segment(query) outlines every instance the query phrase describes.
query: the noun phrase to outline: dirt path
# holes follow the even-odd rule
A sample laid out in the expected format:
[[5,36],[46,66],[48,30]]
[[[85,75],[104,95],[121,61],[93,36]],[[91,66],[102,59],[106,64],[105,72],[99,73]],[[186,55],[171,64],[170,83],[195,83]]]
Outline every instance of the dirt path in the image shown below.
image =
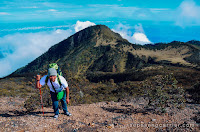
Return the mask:
[[[122,102],[103,102],[91,104],[84,104],[76,106],[68,106],[68,110],[72,113],[71,117],[64,115],[62,110],[60,110],[60,114],[58,119],[53,118],[54,113],[52,108],[44,108],[44,117],[40,108],[30,113],[24,113],[25,109],[23,108],[23,104],[24,100],[19,98],[0,98],[0,131],[5,132],[9,131],[24,132],[55,132],[64,131],[68,132],[85,131],[114,131],[119,132],[124,131],[135,131],[137,132],[148,131],[148,132],[157,130],[172,131],[170,130],[193,131],[199,131],[198,124],[192,119],[199,110],[200,112],[200,105],[187,105],[184,110],[176,111],[173,115],[168,114],[158,115],[143,111],[142,106],[138,104]],[[176,126],[179,125],[179,127]]]

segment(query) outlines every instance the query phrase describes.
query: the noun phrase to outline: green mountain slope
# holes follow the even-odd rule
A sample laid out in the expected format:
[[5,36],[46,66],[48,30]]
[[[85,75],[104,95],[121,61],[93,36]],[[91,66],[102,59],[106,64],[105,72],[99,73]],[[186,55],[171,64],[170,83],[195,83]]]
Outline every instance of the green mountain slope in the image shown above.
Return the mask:
[[148,45],[142,46],[129,43],[128,41],[124,39],[118,34],[110,30],[107,26],[101,25],[96,25],[85,29],[76,33],[65,40],[53,46],[45,53],[24,67],[19,69],[9,76],[20,76],[31,75],[35,74],[39,72],[45,74],[47,67],[49,63],[58,63],[62,70],[66,76],[77,77],[87,76],[87,72],[108,72],[119,73],[128,72],[137,69],[141,69],[153,65],[168,65],[188,67],[195,68],[199,68],[200,62],[199,49],[190,42],[185,43],[176,41],[166,44],[161,43],[153,45]]

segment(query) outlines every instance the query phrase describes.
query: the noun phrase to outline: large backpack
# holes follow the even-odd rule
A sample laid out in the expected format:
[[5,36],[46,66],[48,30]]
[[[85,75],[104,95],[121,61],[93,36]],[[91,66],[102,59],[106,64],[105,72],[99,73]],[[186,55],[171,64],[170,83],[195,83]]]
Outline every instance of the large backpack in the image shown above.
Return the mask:
[[[49,63],[49,68],[55,68],[57,71],[57,78],[60,85],[61,86],[62,86],[61,81],[59,77],[60,74],[62,77],[62,73],[61,70],[57,64],[55,63],[51,63],[50,65]],[[59,100],[63,98],[64,96],[64,91],[63,90],[59,92],[56,92],[56,90],[53,85],[51,81],[51,84],[54,90],[57,94],[57,100]],[[47,84],[49,77],[48,75],[45,80],[46,85]]]
[[[59,77],[59,75],[62,76],[62,72],[59,66],[55,63],[51,63],[51,65],[50,63],[48,68],[53,68],[57,70],[57,78],[60,85],[61,87],[61,81]],[[45,80],[46,85],[47,84],[49,77],[48,75]]]

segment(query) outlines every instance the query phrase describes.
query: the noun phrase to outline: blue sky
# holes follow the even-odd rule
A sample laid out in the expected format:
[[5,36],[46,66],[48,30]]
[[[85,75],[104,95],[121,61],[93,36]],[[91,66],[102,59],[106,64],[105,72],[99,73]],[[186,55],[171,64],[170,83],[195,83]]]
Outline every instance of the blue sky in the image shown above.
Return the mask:
[[53,45],[65,39],[76,32],[89,26],[97,24],[102,24],[106,25],[114,31],[119,33],[130,42],[140,44],[164,42],[167,43],[175,40],[185,42],[192,40],[200,40],[200,1],[194,0],[170,0],[166,1],[156,0],[91,0],[77,0],[73,1],[65,0],[0,0],[0,64],[3,70],[0,71],[0,77],[6,76],[17,69],[27,64],[39,56],[46,51]]

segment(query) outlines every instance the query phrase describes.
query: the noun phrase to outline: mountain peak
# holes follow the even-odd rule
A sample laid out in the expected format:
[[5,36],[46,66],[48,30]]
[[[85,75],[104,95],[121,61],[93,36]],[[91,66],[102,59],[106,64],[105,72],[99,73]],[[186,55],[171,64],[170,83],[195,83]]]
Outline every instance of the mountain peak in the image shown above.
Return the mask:
[[104,25],[94,25],[96,26],[91,26],[80,31],[75,34],[74,36],[81,36],[79,35],[85,33],[91,36],[92,37],[100,38],[101,37],[104,39],[123,39],[119,34],[114,32],[108,27]]
[[122,40],[120,41],[125,41],[119,34],[112,31],[111,29],[104,25],[94,25],[96,26],[91,26],[84,29],[76,33],[68,38],[69,39],[64,40],[65,43],[70,43],[70,46],[73,47],[77,47],[81,45],[81,46],[91,44],[94,46],[107,45],[112,44],[116,44],[117,41]]
[[84,29],[76,33],[68,38],[53,46],[45,53],[24,67],[19,69],[12,74],[13,76],[28,74],[34,74],[39,72],[46,73],[46,69],[48,68],[48,64],[52,63],[56,63],[62,68],[60,69],[65,69],[65,74],[67,75],[78,76],[83,75],[90,71],[97,71],[110,72],[114,71],[121,72],[156,64],[178,65],[182,65],[194,67],[198,67],[200,65],[199,52],[199,48],[195,48],[189,44],[175,41],[165,45],[161,44],[149,46],[140,46],[129,43],[128,41],[124,39],[118,34],[114,32],[105,25],[96,25]]
[[[119,40],[121,42],[128,42],[122,38],[119,34],[114,32],[106,26],[104,25],[96,25],[84,29],[78,32],[66,39],[53,46],[45,53],[24,67],[19,69],[12,74],[10,75],[21,74],[30,73],[47,69],[48,64],[51,63],[57,63],[62,66],[61,62],[62,63],[69,60],[69,57],[74,59],[74,56],[78,56],[83,51],[88,49],[89,48],[97,47],[103,45],[103,46],[108,45],[113,45],[118,44]],[[62,64],[65,65],[67,64]]]
[[114,32],[108,27],[104,25],[94,25],[96,26],[91,26],[84,29],[74,34],[73,36],[76,36],[83,33],[90,33],[87,35],[92,35],[90,36],[96,35],[100,35],[98,36],[103,35],[110,38],[112,37],[115,38],[120,38],[120,39],[122,38],[119,34]]
[[90,31],[91,34],[95,33],[99,35],[103,35],[102,34],[106,36],[113,37],[117,37],[121,38],[121,36],[117,33],[113,32],[110,28],[105,25],[93,25],[95,26],[91,26],[84,29],[76,33],[75,35],[81,33],[82,32],[86,32]]

